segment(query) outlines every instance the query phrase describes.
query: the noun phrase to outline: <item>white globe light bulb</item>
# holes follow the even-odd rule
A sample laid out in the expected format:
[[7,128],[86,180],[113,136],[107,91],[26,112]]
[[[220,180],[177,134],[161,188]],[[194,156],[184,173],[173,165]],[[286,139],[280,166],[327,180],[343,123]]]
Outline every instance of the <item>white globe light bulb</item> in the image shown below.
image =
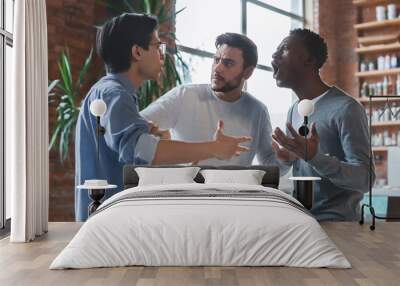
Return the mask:
[[90,112],[95,116],[101,117],[106,112],[107,108],[106,104],[103,100],[99,99],[95,99],[90,105]]
[[305,117],[311,115],[314,111],[314,104],[311,100],[305,99],[304,99],[300,101],[298,105],[298,112],[301,116]]

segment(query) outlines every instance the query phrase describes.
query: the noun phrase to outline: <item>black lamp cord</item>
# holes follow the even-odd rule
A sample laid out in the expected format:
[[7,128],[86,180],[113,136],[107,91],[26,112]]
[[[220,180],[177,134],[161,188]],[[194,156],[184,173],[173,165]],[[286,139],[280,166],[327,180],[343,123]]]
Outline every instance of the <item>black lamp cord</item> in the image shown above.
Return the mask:
[[307,140],[307,136],[309,132],[307,125],[308,125],[308,118],[306,115],[304,118],[305,134],[304,133],[305,142],[305,162],[307,162],[308,152]]
[[105,133],[105,128],[100,125],[100,116],[96,116],[96,126],[97,142],[96,147],[97,159],[97,163],[98,173],[100,173],[100,145],[99,138],[100,140],[100,135],[104,135]]
[[305,157],[304,159],[307,163],[308,151],[307,140],[307,136],[309,132],[309,130],[307,126],[308,124],[308,117],[306,116],[304,116],[304,121],[302,126],[300,127],[298,131],[301,136],[304,136],[305,140]]

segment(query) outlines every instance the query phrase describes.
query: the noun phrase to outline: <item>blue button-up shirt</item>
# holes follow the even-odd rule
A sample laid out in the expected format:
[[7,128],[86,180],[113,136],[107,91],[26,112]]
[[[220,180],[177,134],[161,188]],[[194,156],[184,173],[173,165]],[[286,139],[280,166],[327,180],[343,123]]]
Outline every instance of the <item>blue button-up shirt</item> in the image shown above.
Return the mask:
[[[133,84],[124,74],[108,74],[99,80],[91,89],[82,103],[76,127],[75,150],[76,167],[75,172],[75,182],[76,186],[83,184],[86,179],[106,179],[108,183],[118,185],[117,189],[111,189],[106,192],[106,198],[122,190],[122,170],[124,164],[149,164],[153,160],[159,139],[149,134],[149,126],[146,120],[139,114],[138,101]],[[107,110],[100,120],[101,125],[105,128],[105,134],[99,138],[100,157],[97,165],[96,145],[97,141],[96,124],[96,117],[91,114],[89,109],[91,102],[96,99],[101,99],[107,104]],[[88,206],[91,201],[88,195],[88,189],[75,189],[75,213],[77,222],[87,220],[88,212]]]

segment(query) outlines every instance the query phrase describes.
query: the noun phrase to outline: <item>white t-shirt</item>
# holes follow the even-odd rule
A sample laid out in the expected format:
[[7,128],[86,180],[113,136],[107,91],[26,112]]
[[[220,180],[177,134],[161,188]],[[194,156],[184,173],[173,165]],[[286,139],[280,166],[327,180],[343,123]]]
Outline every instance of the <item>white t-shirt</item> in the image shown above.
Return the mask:
[[[256,155],[260,164],[280,165],[276,159],[275,154],[271,146],[271,134],[272,130],[268,111],[265,105],[247,92],[243,92],[242,96],[234,102],[230,102],[224,101],[217,97],[209,84],[201,84],[199,85],[191,84],[177,87],[168,92],[141,112],[141,115],[146,119],[154,122],[158,125],[160,129],[170,129],[171,133],[172,139],[182,141],[195,142],[208,141],[212,140],[217,128],[219,119],[224,121],[224,133],[228,135],[239,136],[251,136],[253,141],[241,144],[250,148],[250,152],[246,152],[227,161],[212,159],[202,161],[198,164],[223,165],[251,165]],[[282,174],[287,168],[283,167]]]

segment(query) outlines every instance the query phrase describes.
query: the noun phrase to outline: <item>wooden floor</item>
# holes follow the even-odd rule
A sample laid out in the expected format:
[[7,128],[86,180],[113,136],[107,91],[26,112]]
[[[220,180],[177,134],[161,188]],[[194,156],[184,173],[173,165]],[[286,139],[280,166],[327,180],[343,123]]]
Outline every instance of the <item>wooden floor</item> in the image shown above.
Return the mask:
[[131,267],[76,270],[48,270],[49,264],[68,242],[80,227],[79,223],[50,223],[49,233],[43,237],[31,243],[25,244],[10,244],[8,238],[0,241],[0,286],[35,285],[69,286],[82,285],[138,285],[142,286],[159,285],[175,286],[182,285],[277,285],[367,285],[380,285],[385,286],[400,285],[400,222],[394,222],[388,223],[380,222],[374,232],[370,231],[367,225],[361,226],[356,223],[324,223],[323,227],[350,261],[354,268],[348,270],[330,269],[311,269],[280,267]]

